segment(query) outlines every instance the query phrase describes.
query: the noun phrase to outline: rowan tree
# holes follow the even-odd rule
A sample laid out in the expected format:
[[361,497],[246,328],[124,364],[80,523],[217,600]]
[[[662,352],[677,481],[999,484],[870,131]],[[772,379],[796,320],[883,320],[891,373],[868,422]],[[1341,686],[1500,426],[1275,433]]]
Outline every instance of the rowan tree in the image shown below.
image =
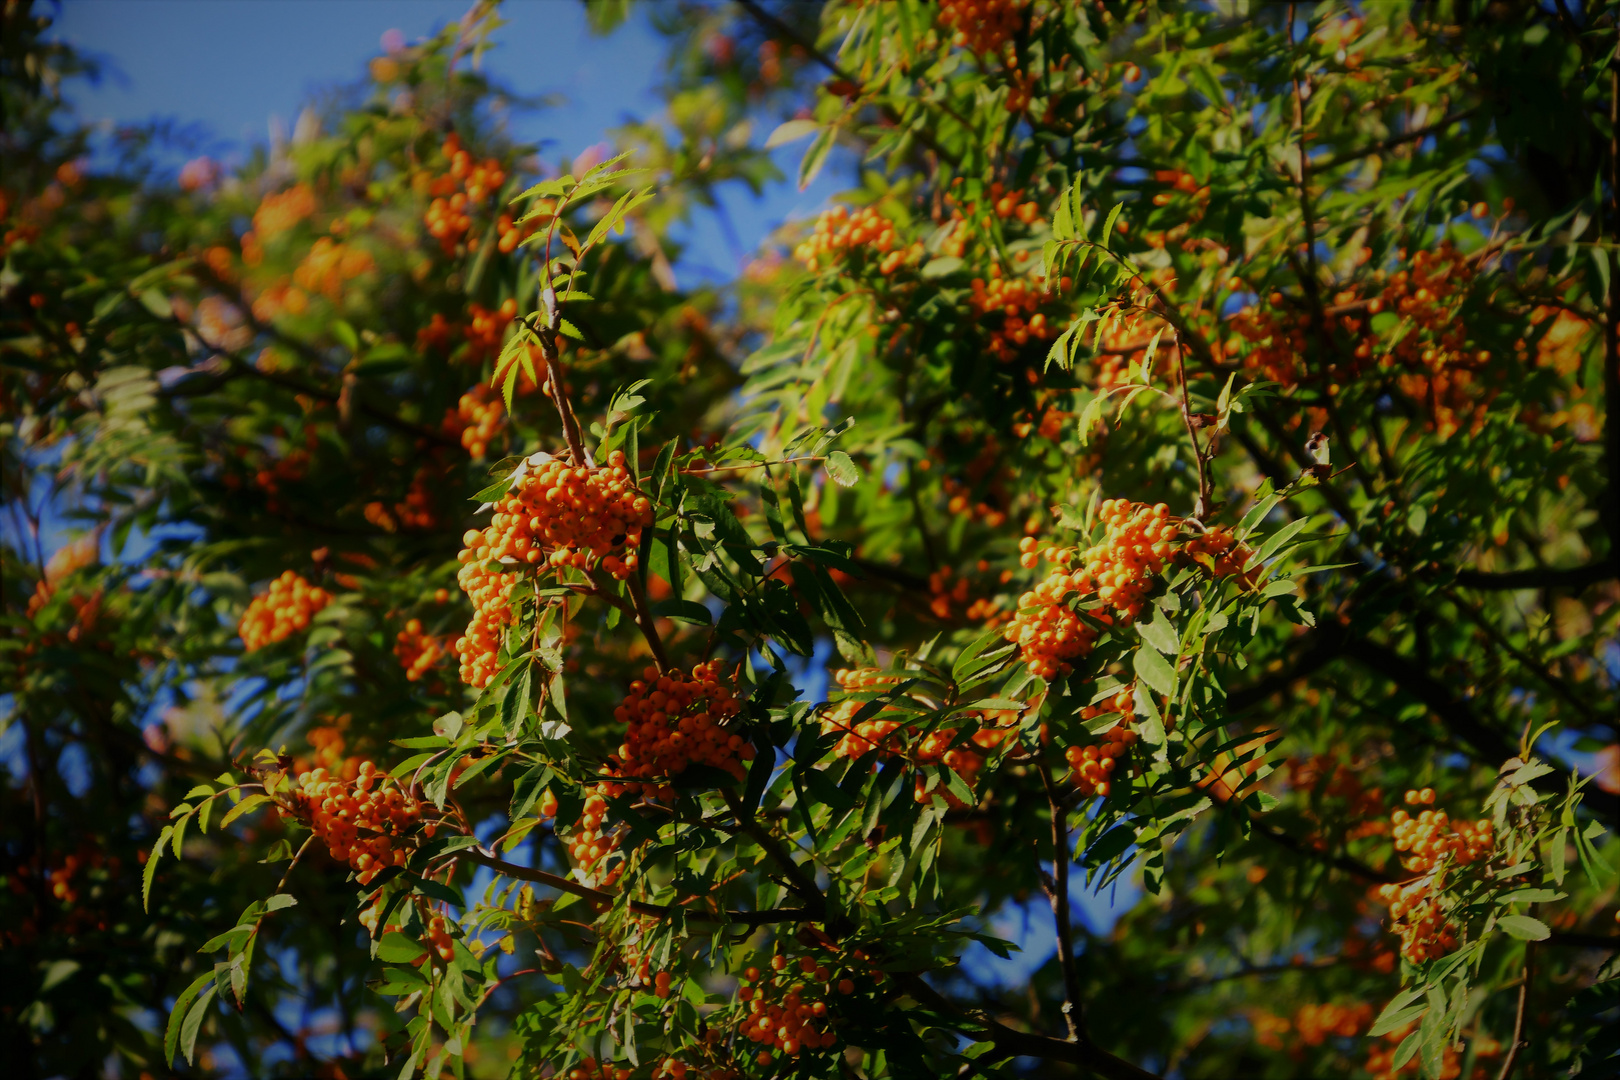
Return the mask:
[[[667,125],[627,124],[607,160],[559,160],[510,141],[506,93],[480,71],[499,13],[482,3],[438,36],[376,56],[368,80],[241,171],[198,159],[169,180],[134,139],[127,167],[95,170],[55,87],[76,65],[24,3],[6,6],[3,377],[7,405],[6,658],[13,775],[6,818],[4,1019],[26,1074],[165,1073],[588,1077],[1614,1076],[1620,580],[1620,286],[1611,281],[1620,191],[1615,13],[1566,3],[1235,5],[980,0],[781,3],[648,5],[668,44]],[[846,167],[854,185],[818,217],[782,226],[731,286],[681,291],[671,230],[727,183],[775,183],[769,150],[807,139],[797,182]],[[1008,952],[993,916],[1013,910],[1047,922],[1057,945],[1025,986],[1000,985],[963,957]],[[1080,918],[1078,893],[1140,888],[1110,928]],[[605,34],[633,9],[607,2],[587,9]]]

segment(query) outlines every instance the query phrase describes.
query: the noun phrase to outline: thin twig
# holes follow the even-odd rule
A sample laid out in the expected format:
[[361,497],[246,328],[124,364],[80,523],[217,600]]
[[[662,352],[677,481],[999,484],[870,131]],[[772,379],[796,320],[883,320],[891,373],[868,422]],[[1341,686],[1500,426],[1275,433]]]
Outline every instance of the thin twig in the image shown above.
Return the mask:
[[1519,990],[1512,1041],[1500,1070],[1497,1075],[1497,1080],[1508,1080],[1515,1068],[1520,1050],[1528,1043],[1524,1038],[1530,991],[1534,973],[1534,958],[1535,942],[1527,941],[1525,945],[1524,974]]
[[1085,1037],[1081,990],[1075,965],[1068,887],[1069,867],[1068,829],[1065,810],[1054,785],[1050,769],[1043,757],[1040,763],[1040,771],[1051,814],[1051,840],[1054,848],[1052,882],[1047,889],[1056,924],[1058,954],[1065,992],[1065,1001],[1062,1008],[1070,1041],[1082,1041]]
[[[724,924],[736,923],[754,926],[785,922],[805,922],[817,918],[817,914],[805,908],[785,908],[760,911],[727,910],[718,914],[702,910],[646,903],[632,900],[629,904],[630,909],[638,914],[659,918],[667,918],[680,914],[690,921]],[[569,878],[506,861],[480,847],[470,847],[453,853],[456,858],[463,858],[487,867],[506,877],[538,883],[597,903],[612,904],[617,900],[617,895],[584,885]]]

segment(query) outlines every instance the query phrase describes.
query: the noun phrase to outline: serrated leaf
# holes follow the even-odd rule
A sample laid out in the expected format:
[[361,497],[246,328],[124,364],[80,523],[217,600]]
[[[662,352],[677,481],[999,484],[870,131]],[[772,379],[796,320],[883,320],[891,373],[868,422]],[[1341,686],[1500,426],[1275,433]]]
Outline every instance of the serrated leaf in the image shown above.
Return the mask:
[[233,821],[270,801],[270,797],[262,793],[255,793],[248,796],[229,810],[219,824],[221,830],[230,825]]
[[1142,682],[1155,691],[1169,697],[1174,697],[1178,681],[1175,671],[1156,649],[1144,647],[1137,649],[1133,657],[1133,668]]
[[204,985],[215,979],[215,971],[211,970],[198,976],[177,998],[166,1028],[164,1039],[164,1060],[171,1063],[177,1053],[182,1027],[188,1015],[189,1009]]
[[155,843],[147,860],[143,873],[143,884],[142,888],[143,910],[149,910],[149,894],[156,868],[164,846],[170,839],[173,834],[173,827],[166,824]]
[[181,1029],[179,1047],[189,1064],[193,1062],[196,1042],[202,1025],[207,1018],[209,1009],[217,992],[217,983],[206,987],[189,1010]]
[[1503,915],[1497,921],[1497,925],[1512,937],[1522,940],[1539,941],[1547,939],[1550,935],[1550,931],[1546,924],[1532,917],[1524,915]]
[[840,450],[834,450],[828,454],[824,464],[827,472],[831,478],[844,487],[850,487],[858,483],[860,477],[857,468],[848,454]]
[[1107,217],[1104,227],[1098,235],[1098,243],[1106,247],[1110,246],[1116,224],[1124,206],[1123,202],[1115,205]]
[[1135,623],[1135,627],[1142,640],[1159,652],[1168,655],[1178,655],[1180,648],[1180,637],[1166,615],[1157,612],[1151,621]]

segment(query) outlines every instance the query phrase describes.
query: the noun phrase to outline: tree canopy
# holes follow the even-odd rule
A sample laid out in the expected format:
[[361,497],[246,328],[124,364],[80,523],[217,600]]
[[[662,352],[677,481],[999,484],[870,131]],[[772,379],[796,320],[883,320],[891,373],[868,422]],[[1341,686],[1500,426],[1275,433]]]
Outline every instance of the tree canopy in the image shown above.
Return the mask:
[[[1613,1077],[1620,1061],[1616,848],[1620,651],[1620,307],[1617,23],[1612,7],[1504,1],[1285,4],[1027,0],[589,3],[597,31],[649,18],[667,43],[663,116],[614,131],[612,157],[560,160],[512,140],[509,95],[481,62],[501,37],[498,4],[371,60],[368,76],[239,169],[199,157],[174,174],[136,130],[104,168],[60,93],[84,68],[29,2],[7,0],[0,72],[0,394],[4,395],[3,825],[0,1020],[15,1076],[932,1077]],[[780,227],[732,283],[691,287],[671,232],[728,187],[799,183],[848,164],[852,184],[825,213]],[[1048,926],[1052,953],[1018,986],[967,960],[1019,949],[997,931],[1006,912]],[[1082,892],[1128,897],[1110,926],[1083,917]],[[773,150],[803,144],[797,177],[778,176]]]

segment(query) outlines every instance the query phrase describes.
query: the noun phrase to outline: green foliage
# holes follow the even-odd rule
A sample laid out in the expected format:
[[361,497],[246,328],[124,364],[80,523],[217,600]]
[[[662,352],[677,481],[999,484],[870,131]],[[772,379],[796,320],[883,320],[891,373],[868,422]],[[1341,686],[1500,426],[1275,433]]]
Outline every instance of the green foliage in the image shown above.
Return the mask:
[[[3,386],[7,398],[6,729],[17,749],[6,815],[4,1024],[35,1072],[226,1070],[229,1051],[251,1075],[565,1075],[592,1060],[635,1077],[1058,1075],[1185,1077],[1598,1072],[1612,1064],[1618,434],[1606,411],[1617,390],[1612,13],[1529,7],[1011,4],[989,25],[922,0],[647,7],[669,44],[668,127],[628,124],[608,161],[542,163],[498,126],[500,91],[470,64],[500,25],[487,4],[437,38],[377,61],[349,104],[232,178],[89,174],[74,163],[84,144],[48,94],[76,61],[7,17]],[[856,150],[856,185],[813,225],[786,225],[726,291],[678,291],[668,229],[727,182],[774,183],[769,149],[802,140],[801,187]],[[1059,946],[1016,987],[990,975],[1004,915],[1050,920]],[[1392,843],[1391,812],[1408,803],[1450,812],[1420,820],[1442,844]],[[793,994],[807,1011],[785,1034],[750,1018]],[[1111,927],[1081,918],[1083,892],[1126,897]],[[590,8],[604,33],[638,11],[618,2]],[[1416,884],[1431,907],[1394,915],[1394,896]]]

